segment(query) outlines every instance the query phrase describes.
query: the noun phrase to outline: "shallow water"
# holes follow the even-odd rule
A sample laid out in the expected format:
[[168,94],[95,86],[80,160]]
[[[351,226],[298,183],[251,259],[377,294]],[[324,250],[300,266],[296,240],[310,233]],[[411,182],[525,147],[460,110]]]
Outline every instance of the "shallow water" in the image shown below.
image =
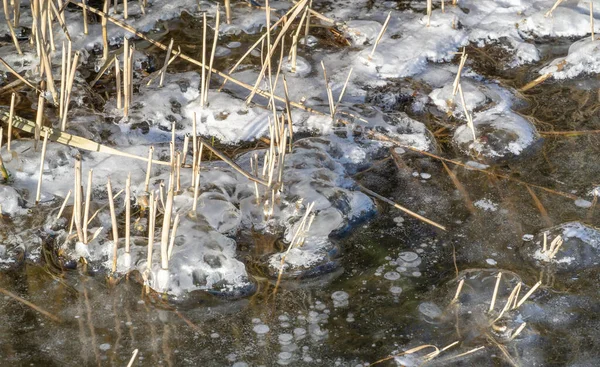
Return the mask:
[[[489,163],[487,171],[502,174],[504,178],[467,169],[410,151],[391,155],[389,150],[380,151],[374,161],[352,173],[359,183],[448,227],[448,232],[438,231],[380,202],[376,215],[353,225],[352,230],[331,239],[340,251],[334,260],[339,266],[315,277],[283,280],[279,286],[265,267],[266,256],[285,248],[277,236],[248,232],[237,233],[238,260],[243,261],[255,287],[236,299],[227,295],[199,291],[183,303],[171,302],[154,293],[147,294],[137,272],[114,282],[92,266],[79,265],[75,271],[57,267],[52,249],[41,249],[41,260],[33,263],[24,259],[0,274],[0,286],[53,314],[55,321],[5,295],[0,295],[0,354],[7,365],[125,365],[138,348],[137,365],[275,366],[362,366],[419,345],[432,344],[442,348],[458,340],[459,344],[449,354],[431,362],[436,365],[543,365],[596,366],[600,324],[597,315],[600,274],[595,260],[587,267],[560,273],[555,266],[531,261],[523,251],[533,245],[523,239],[548,227],[575,220],[598,226],[600,217],[594,203],[575,205],[573,195],[592,201],[589,192],[600,183],[599,136],[591,133],[543,135],[553,131],[600,130],[598,80],[594,75],[568,81],[547,83],[519,95],[518,112],[531,120],[542,134],[542,140],[526,154],[515,159]],[[539,68],[550,59],[565,55],[570,41],[538,41],[543,57],[539,62],[506,71],[500,46],[468,47],[475,71],[505,87],[518,88],[537,76]],[[425,124],[435,135],[439,156],[465,161],[465,156],[450,142],[457,120],[431,108],[414,112],[407,101],[396,106]],[[490,327],[491,316],[486,311],[499,270],[505,275],[495,308],[503,307],[518,278],[525,283],[521,296],[539,280],[543,283],[524,305],[507,313],[499,330]],[[156,29],[163,43],[172,37],[197,59],[200,21],[187,14]],[[1,217],[3,227],[37,230],[52,208],[36,207],[25,223]],[[228,69],[258,36],[226,37],[224,41],[242,43],[215,64],[218,69]],[[399,93],[428,94],[432,89],[415,78],[398,79]],[[333,34],[321,29],[314,33],[326,43],[321,52],[337,52]],[[141,43],[137,45],[161,65],[164,54]],[[34,118],[25,95],[16,109],[26,118]],[[172,72],[192,71],[190,65],[176,60]],[[114,93],[112,86],[99,83],[94,94]],[[460,279],[466,279],[462,296],[452,301]],[[528,327],[511,341],[510,336],[525,321]],[[459,355],[482,346],[486,348],[464,356]],[[397,363],[418,363],[408,357]],[[227,148],[233,155],[242,145]],[[8,104],[7,95],[1,95],[0,103]],[[89,108],[98,100],[90,97]]]

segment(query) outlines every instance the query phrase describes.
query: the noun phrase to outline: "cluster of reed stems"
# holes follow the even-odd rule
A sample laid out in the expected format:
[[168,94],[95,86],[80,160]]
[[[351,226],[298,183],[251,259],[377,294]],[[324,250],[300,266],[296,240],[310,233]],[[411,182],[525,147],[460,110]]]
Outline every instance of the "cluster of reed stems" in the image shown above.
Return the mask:
[[550,260],[554,259],[559,250],[563,244],[564,242],[563,238],[559,235],[551,242],[549,247],[548,248],[547,241],[547,233],[545,232],[544,231],[543,242],[541,253],[547,256],[549,260]]

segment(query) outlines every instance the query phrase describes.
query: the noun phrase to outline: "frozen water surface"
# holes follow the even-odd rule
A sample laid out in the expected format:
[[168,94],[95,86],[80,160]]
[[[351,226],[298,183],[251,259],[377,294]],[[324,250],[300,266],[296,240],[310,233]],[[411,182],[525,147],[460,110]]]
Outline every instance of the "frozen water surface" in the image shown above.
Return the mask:
[[[160,81],[166,52],[109,21],[106,32],[111,61],[116,55],[121,79],[132,66],[132,100],[126,117],[117,93],[114,67],[102,59],[102,18],[90,9],[86,36],[80,6],[47,0],[35,25],[29,2],[21,2],[18,22],[10,0],[7,11],[22,53],[15,49],[7,21],[0,22],[0,58],[36,88],[45,88],[40,123],[58,133],[62,79],[73,79],[65,136],[51,135],[40,163],[41,143],[16,120],[8,150],[8,112],[15,92],[15,116],[35,121],[40,105],[37,91],[0,65],[0,115],[2,119],[0,200],[0,354],[8,365],[127,365],[135,349],[139,350],[133,365],[296,366],[366,366],[389,356],[386,363],[409,366],[424,364],[592,366],[599,360],[597,308],[600,223],[597,196],[600,167],[597,157],[599,67],[597,35],[600,30],[599,2],[578,1],[561,2],[551,11],[554,0],[463,0],[457,4],[434,2],[429,18],[425,2],[312,1],[312,13],[303,8],[308,2],[270,1],[270,23],[279,22],[269,36],[272,47],[271,74],[257,80],[270,48],[261,38],[268,26],[263,4],[233,2],[229,22],[222,2],[153,1],[129,2],[126,20],[123,2],[111,2],[107,14],[149,37],[187,55],[174,58]],[[211,72],[205,100],[202,85],[203,14],[207,17],[206,62],[210,63],[217,11],[221,13],[213,68],[234,78],[223,85],[222,73]],[[64,33],[53,9],[62,10],[73,50],[79,52],[79,65],[70,76],[61,74]],[[203,140],[197,198],[192,184],[194,118],[196,132]],[[126,248],[125,181],[131,174],[129,252]],[[149,195],[158,199],[154,237],[149,238]],[[84,204],[89,192],[88,218],[74,216],[76,195]],[[171,141],[182,165],[170,177]],[[111,178],[116,229],[111,218],[106,182]],[[166,208],[170,182],[175,188],[170,223]],[[134,47],[128,67],[123,59],[125,38]],[[75,187],[75,162],[81,158],[81,187]],[[282,140],[271,132],[287,129],[284,161]],[[414,214],[430,219],[447,230],[416,220]],[[57,93],[48,84],[45,67],[49,67]],[[462,50],[468,55],[457,80]],[[245,102],[255,84],[259,90],[252,101]],[[234,70],[229,71],[248,50],[250,55]],[[296,19],[285,13],[298,3]],[[154,148],[151,172],[145,159]],[[247,177],[276,183],[270,188]],[[274,112],[284,123],[273,127]],[[117,148],[121,155],[97,151]],[[35,32],[46,46],[37,47]],[[37,53],[45,50],[48,66]],[[266,158],[272,146],[276,160]],[[458,79],[463,95],[455,93]]]

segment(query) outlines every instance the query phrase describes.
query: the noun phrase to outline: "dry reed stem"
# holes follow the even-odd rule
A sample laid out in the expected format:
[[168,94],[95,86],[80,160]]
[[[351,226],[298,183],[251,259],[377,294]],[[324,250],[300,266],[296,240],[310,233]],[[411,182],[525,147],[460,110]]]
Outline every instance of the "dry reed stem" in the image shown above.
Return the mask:
[[455,295],[451,302],[452,303],[458,300],[459,297],[464,284],[464,279],[461,279],[459,282]]
[[[127,365],[127,367],[132,367],[135,360],[139,351],[138,349],[135,349],[133,352],[132,356]],[[127,2],[127,0],[124,1]]]
[[9,113],[9,117],[7,122],[8,126],[7,133],[7,151],[11,151],[12,130],[13,124],[14,113],[16,100],[16,93],[13,92],[11,96],[11,100]]
[[63,212],[70,197],[72,193],[72,190],[69,190],[63,201],[63,202],[58,213],[57,212],[56,220],[59,220]]
[[193,201],[192,212],[195,217],[196,214],[198,197],[199,193],[200,179],[201,169],[202,153],[205,145],[203,141],[201,141],[200,146],[197,157],[197,161],[194,167],[195,171],[194,184],[194,196]]
[[[50,131],[49,140],[68,146],[74,147],[88,151],[120,156],[144,161],[148,161],[147,158],[127,153],[95,142],[84,138],[52,129]],[[30,133],[34,133],[35,129],[35,123],[17,116],[13,116],[13,121],[12,126],[20,130]],[[7,112],[0,110],[0,120],[6,123],[10,120],[10,116]],[[169,162],[154,160],[153,163],[161,165],[169,165]]]
[[84,241],[81,222],[81,203],[82,199],[81,172],[81,156],[77,154],[75,164],[75,181],[74,185],[75,197],[74,203],[75,221],[74,219],[77,234],[79,241],[83,243]]
[[152,146],[151,146],[148,153],[146,173],[145,179],[144,190],[145,192],[149,192],[149,185],[152,167],[154,147]]
[[231,7],[230,0],[225,0],[224,2],[225,6],[226,18],[226,22],[227,24],[231,24]]
[[44,113],[44,102],[45,100],[42,92],[38,96],[38,101],[36,117],[34,135],[34,150],[37,151],[40,138],[41,135],[42,121]]
[[118,243],[119,239],[118,232],[117,220],[116,215],[114,201],[112,193],[112,187],[110,177],[107,177],[107,191],[110,211],[111,217],[111,222],[113,238],[113,250],[112,269],[112,273],[115,273],[117,269]]
[[178,212],[175,217],[173,226],[171,231],[169,244],[168,251],[168,259],[170,260],[172,256],[172,253],[177,232],[178,227],[180,220],[180,216]]
[[[103,54],[102,59],[104,60],[108,60],[109,52],[108,36],[107,27],[107,21],[106,16],[102,16],[101,19],[102,34],[103,44]],[[110,0],[104,0],[103,12],[108,15],[109,4]]]
[[38,88],[28,81],[14,70],[5,60],[0,57],[0,62],[3,66],[7,68],[8,71],[24,83],[39,93],[43,92]]
[[540,76],[519,89],[518,91],[520,92],[524,92],[535,87],[550,78],[553,74],[554,73],[547,73]]
[[213,43],[211,51],[210,59],[209,63],[208,72],[205,88],[205,92],[204,96],[206,105],[208,102],[208,95],[213,66],[214,59],[218,41],[219,33],[220,19],[220,15],[219,4],[217,4],[215,26]]
[[[374,55],[375,52],[377,47],[383,36],[388,26],[391,16],[391,10],[388,14],[376,39],[372,49],[368,57],[370,61]],[[430,1],[432,0],[428,0],[428,2]]]
[[541,284],[543,282],[539,281],[521,298],[521,299],[516,305],[513,309],[519,308],[535,291]]
[[551,226],[552,222],[549,216],[547,211],[538,197],[530,186],[526,185],[526,187],[534,202],[544,221],[547,226]]
[[38,182],[35,201],[36,205],[40,202],[41,196],[41,192],[43,176],[44,160],[45,162],[46,151],[48,139],[48,130],[45,130],[44,134],[44,138],[42,148],[40,163],[40,169],[38,178]]
[[130,253],[130,247],[131,225],[131,196],[130,198],[131,192],[131,174],[129,172],[126,180],[125,191],[125,209],[126,213],[125,224],[125,253]]
[[92,184],[93,174],[93,169],[90,169],[88,173],[88,178],[85,196],[85,201],[83,221],[83,233],[84,243],[88,244],[88,235],[89,213],[91,201]]
[[514,340],[523,330],[526,327],[527,323],[525,322],[523,322],[513,333],[510,337],[509,340],[510,341]]
[[20,47],[18,41],[12,22],[10,20],[8,5],[8,1],[7,0],[3,0],[3,4],[4,10],[5,20],[10,32],[13,43],[19,55],[23,55]]
[[463,51],[461,52],[461,56],[458,69],[457,74],[453,83],[453,96],[456,96],[460,83],[461,74],[467,59],[468,55],[467,53],[466,55],[466,48],[463,47]]
[[497,278],[494,289],[493,293],[492,298],[488,312],[492,312],[494,308],[498,291],[502,275],[502,272],[499,272],[497,276]]
[[474,142],[478,141],[477,140],[474,123],[473,122],[472,116],[469,112],[467,108],[461,84],[459,82],[458,87],[458,91],[461,98],[461,101],[463,109],[467,122],[467,124],[470,129],[472,133],[473,139]]
[[[202,45],[202,65],[206,65],[206,43],[207,23],[206,12],[203,12],[203,22]],[[206,68],[202,66],[201,75],[201,82],[200,91],[201,96],[200,107],[204,109],[205,103],[205,99],[206,101],[205,94],[207,89],[206,86]]]
[[[68,80],[66,86],[66,92],[62,118],[61,125],[61,131],[65,131],[69,105],[70,99],[78,62],[80,55],[79,51],[77,51],[74,56],[73,61],[69,69],[69,75]],[[70,52],[67,53],[70,59]]]
[[563,0],[556,0],[556,1],[552,7],[549,11],[545,13],[545,17],[551,16],[553,11],[561,4]]
[[232,168],[237,171],[245,177],[251,181],[256,182],[260,184],[269,187],[268,183],[261,179],[250,174],[244,170],[238,165],[230,159],[224,154],[219,151],[207,142],[202,138],[198,137],[199,142],[203,144],[208,149]]
[[434,349],[434,353],[437,352],[439,353],[439,348],[434,345],[422,345],[417,347],[416,347],[395,355],[391,355],[389,356],[369,364],[369,366],[372,366],[392,359],[398,357],[415,353],[427,348],[432,348]]
[[476,210],[472,202],[466,189],[458,179],[455,173],[449,169],[445,162],[441,161],[442,165],[453,183],[462,196],[464,201],[467,208],[471,213],[475,213]]
[[358,188],[365,193],[387,203],[388,204],[393,206],[396,208],[401,210],[417,219],[418,219],[426,223],[443,230],[446,231],[446,227],[439,224],[404,207],[392,201],[387,198],[380,195],[373,191],[368,189],[360,184],[357,184]]
[[0,292],[13,299],[25,305],[47,317],[56,322],[61,322],[61,320],[56,316],[51,314],[40,307],[22,298],[3,288],[0,288]]

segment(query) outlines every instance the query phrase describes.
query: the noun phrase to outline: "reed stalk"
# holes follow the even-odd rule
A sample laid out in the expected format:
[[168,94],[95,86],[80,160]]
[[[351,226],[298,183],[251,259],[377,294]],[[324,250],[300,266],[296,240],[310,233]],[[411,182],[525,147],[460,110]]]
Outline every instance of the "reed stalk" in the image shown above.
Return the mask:
[[41,154],[40,164],[40,168],[39,172],[37,189],[36,194],[36,205],[40,202],[41,198],[41,193],[43,178],[43,172],[47,146],[49,131],[45,129],[44,133],[44,137]]
[[91,201],[92,186],[93,178],[93,169],[90,169],[88,173],[88,177],[86,190],[85,195],[85,202],[83,218],[83,233],[84,243],[87,244],[88,242],[88,226],[90,221],[89,216]]

